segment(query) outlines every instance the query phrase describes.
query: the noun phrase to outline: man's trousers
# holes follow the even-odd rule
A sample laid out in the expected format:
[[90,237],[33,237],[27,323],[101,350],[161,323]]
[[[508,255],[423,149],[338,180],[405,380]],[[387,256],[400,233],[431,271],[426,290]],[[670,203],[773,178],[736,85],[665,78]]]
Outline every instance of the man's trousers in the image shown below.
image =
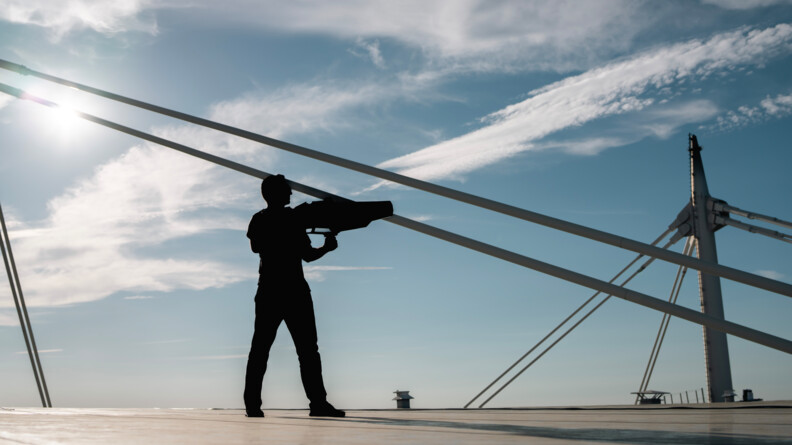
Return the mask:
[[294,342],[300,365],[301,378],[307,398],[314,404],[326,401],[326,391],[323,383],[321,361],[318,348],[315,318],[310,291],[306,286],[291,286],[275,287],[260,283],[256,295],[256,309],[255,328],[247,364],[244,400],[247,410],[258,410],[261,405],[261,391],[263,378],[266,371],[269,352],[281,321],[285,322]]

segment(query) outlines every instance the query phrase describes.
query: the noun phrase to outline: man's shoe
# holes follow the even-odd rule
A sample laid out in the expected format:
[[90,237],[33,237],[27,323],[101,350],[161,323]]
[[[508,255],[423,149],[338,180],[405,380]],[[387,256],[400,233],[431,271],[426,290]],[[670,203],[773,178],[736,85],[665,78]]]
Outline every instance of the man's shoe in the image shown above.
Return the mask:
[[263,411],[259,409],[260,410],[246,410],[246,417],[257,417],[261,418],[265,417]]
[[310,411],[309,415],[313,417],[345,417],[345,412],[337,409],[327,402],[322,402],[318,403],[310,403]]

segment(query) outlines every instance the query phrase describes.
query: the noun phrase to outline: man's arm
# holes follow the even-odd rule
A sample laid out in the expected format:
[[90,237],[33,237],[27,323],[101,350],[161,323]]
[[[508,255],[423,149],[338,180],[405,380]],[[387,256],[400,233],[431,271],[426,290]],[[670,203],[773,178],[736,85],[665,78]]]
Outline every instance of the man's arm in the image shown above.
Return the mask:
[[338,245],[335,235],[329,234],[325,236],[325,242],[323,246],[319,248],[312,248],[307,249],[303,256],[303,260],[307,262],[311,262],[316,260],[320,258],[326,254],[326,253],[336,249]]
[[260,253],[261,251],[260,243],[257,241],[260,237],[260,230],[259,224],[260,216],[260,212],[253,215],[249,224],[246,236],[249,238],[251,250],[255,253]]

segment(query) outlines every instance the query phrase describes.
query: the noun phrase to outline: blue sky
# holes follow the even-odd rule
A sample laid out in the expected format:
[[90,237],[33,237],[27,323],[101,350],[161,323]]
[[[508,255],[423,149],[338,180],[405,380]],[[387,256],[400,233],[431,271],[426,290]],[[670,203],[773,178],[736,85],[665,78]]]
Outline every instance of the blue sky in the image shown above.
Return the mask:
[[[87,1],[10,0],[0,5],[0,57],[44,72],[646,242],[660,235],[690,198],[687,133],[698,134],[712,195],[738,207],[792,221],[788,197],[792,100],[792,3],[772,0],[523,2],[443,1],[393,2],[149,1]],[[42,107],[0,96],[0,194],[52,397],[55,406],[240,407],[244,365],[252,329],[257,260],[243,236],[250,216],[265,205],[258,195],[258,181]],[[410,389],[416,408],[461,406],[591,295],[591,291],[379,221],[366,229],[340,235],[338,250],[305,268],[314,296],[326,380],[332,403],[347,408],[391,408],[392,390]],[[356,200],[392,199],[397,213],[607,281],[634,257],[632,253],[457,203],[97,98],[30,77],[0,71],[0,81],[70,106]],[[629,403],[639,383],[662,314],[613,298],[496,399],[491,406]],[[734,385],[767,399],[792,399],[792,359],[783,353],[729,337]],[[649,387],[676,393],[705,386],[701,327],[674,318]],[[37,405],[38,399],[8,286],[0,286],[0,405]],[[789,245],[728,227],[716,234],[721,263],[788,282],[792,280]],[[723,280],[727,319],[791,339],[789,298]],[[305,403],[289,333],[283,327],[274,346],[264,387],[265,407],[303,407]],[[629,285],[635,290],[666,299],[677,267],[658,261]],[[678,303],[698,309],[697,277],[689,272]],[[296,193],[293,204],[310,199]]]

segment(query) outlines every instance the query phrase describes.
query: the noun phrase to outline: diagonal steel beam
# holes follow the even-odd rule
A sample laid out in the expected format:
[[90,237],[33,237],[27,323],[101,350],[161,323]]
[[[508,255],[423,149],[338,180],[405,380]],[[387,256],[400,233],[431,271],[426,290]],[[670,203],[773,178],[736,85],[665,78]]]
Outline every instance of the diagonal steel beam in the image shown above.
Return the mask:
[[[680,306],[582,274],[485,243],[395,214],[383,220],[515,264],[620,298],[729,334],[785,352],[792,354],[792,341],[724,320],[715,318],[687,308]],[[138,130],[79,111],[74,111],[75,115],[89,121],[190,155],[261,179],[272,175],[269,173],[214,155]],[[0,82],[0,91],[50,107],[60,107],[57,103],[29,94]],[[292,181],[288,181],[293,189],[318,198],[334,197],[338,199],[346,199],[318,189]]]
[[272,138],[234,127],[134,99],[33,70],[19,64],[0,59],[0,68],[16,72],[23,75],[30,75],[106,98],[213,129],[365,174],[486,209],[639,253],[760,288],[773,292],[792,297],[792,285],[726,266],[686,256],[638,241],[492,200],[371,166]]

